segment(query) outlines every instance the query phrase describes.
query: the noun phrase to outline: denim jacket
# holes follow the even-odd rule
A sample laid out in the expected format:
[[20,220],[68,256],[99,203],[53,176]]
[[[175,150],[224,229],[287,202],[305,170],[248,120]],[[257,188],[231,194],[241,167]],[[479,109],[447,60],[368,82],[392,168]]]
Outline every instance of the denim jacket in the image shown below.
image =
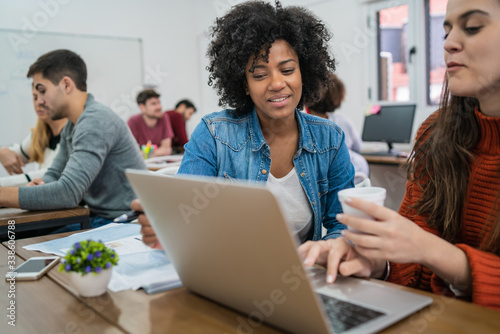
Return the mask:
[[[205,115],[192,134],[190,141],[185,146],[185,153],[178,173],[223,177],[230,179],[241,179],[259,182],[267,182],[271,166],[270,149],[264,138],[255,108],[251,114],[240,116],[235,114],[232,109]],[[345,188],[353,187],[354,169],[350,161],[349,153],[344,141],[344,134],[338,126],[328,120],[306,114],[296,110],[296,117],[299,129],[299,146],[293,160],[300,181],[312,208],[314,219],[314,228],[308,239],[317,240],[322,238],[322,223],[328,232],[322,239],[336,238],[346,226],[336,221],[336,214],[342,212],[336,193]]]

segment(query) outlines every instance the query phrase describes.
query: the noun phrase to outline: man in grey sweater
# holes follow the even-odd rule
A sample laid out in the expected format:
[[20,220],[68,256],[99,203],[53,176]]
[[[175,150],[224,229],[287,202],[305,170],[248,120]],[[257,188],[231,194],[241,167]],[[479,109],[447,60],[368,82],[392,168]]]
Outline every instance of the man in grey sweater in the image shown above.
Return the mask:
[[53,120],[66,117],[69,121],[61,133],[60,151],[45,175],[40,179],[34,179],[27,187],[13,188],[0,188],[0,206],[17,207],[30,210],[46,210],[76,207],[83,201],[89,207],[91,214],[91,227],[96,227],[109,222],[114,218],[130,210],[130,203],[135,196],[124,174],[125,168],[146,169],[141,153],[127,125],[109,108],[95,101],[92,95],[86,92],[87,71],[84,61],[76,54],[68,50],[56,50],[43,55],[30,67],[27,76],[33,79],[33,86],[38,94],[36,102],[44,106]]

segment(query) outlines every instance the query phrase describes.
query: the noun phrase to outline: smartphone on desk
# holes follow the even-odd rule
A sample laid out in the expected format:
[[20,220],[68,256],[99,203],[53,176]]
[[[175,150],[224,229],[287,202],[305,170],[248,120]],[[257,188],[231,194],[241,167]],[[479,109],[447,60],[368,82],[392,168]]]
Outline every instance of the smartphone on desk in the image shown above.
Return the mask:
[[59,260],[59,256],[47,256],[45,257],[33,257],[29,259],[25,262],[20,265],[13,271],[6,274],[5,279],[10,279],[14,278],[17,280],[37,280],[56,264]]

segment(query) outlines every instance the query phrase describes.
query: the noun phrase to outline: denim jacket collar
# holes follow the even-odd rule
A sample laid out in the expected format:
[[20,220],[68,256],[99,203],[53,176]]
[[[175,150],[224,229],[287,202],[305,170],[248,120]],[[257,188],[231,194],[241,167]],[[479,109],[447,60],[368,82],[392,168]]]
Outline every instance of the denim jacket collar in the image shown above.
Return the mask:
[[[303,117],[300,111],[297,108],[295,111],[295,117],[296,117],[299,130],[299,142],[297,154],[299,156],[303,148],[313,154],[316,150],[313,143],[309,128],[305,126]],[[252,151],[257,151],[259,150],[264,146],[268,147],[262,132],[262,131],[258,117],[255,107],[250,115],[250,133],[252,145]]]

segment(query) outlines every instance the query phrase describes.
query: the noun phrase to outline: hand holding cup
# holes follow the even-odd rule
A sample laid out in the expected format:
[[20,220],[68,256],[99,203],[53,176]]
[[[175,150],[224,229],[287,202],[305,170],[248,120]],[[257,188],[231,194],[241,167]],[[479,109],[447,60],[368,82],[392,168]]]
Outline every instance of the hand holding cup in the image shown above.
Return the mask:
[[[357,198],[368,201],[372,202],[383,207],[386,196],[386,189],[381,187],[356,187],[354,188],[344,189],[338,192],[338,198],[343,210],[344,214],[366,219],[375,220],[374,218],[361,211],[350,206],[345,202],[345,198]],[[348,229],[352,230],[351,228]]]

